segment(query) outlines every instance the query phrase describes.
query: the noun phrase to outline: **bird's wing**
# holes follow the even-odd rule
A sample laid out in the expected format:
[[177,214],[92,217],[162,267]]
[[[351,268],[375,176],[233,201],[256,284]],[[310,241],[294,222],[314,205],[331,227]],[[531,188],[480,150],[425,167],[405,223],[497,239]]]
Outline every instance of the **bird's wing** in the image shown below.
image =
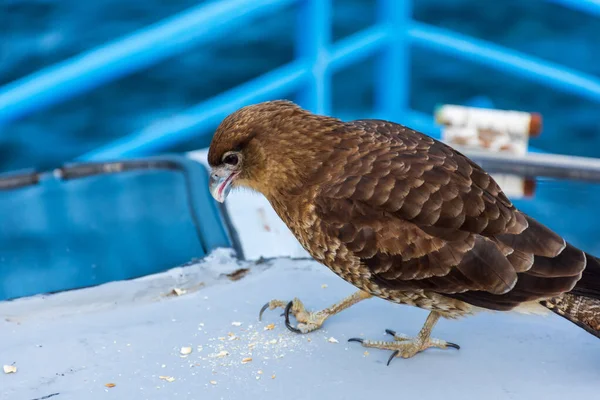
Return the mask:
[[585,267],[585,255],[566,243],[560,236],[517,210],[492,178],[476,164],[450,147],[425,135],[397,124],[375,120],[354,121],[352,128],[357,131],[339,148],[351,148],[343,166],[315,198],[315,210],[330,235],[337,237],[370,269],[372,281],[392,289],[425,289],[459,297],[465,301],[490,308],[489,301],[499,309],[502,301],[510,302],[510,308],[519,302],[560,293],[571,289]]

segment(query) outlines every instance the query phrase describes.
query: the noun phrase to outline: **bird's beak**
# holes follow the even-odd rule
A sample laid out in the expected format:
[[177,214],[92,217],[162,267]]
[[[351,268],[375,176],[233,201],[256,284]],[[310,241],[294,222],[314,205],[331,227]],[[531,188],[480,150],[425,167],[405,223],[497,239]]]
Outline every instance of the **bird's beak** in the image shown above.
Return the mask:
[[210,176],[209,189],[211,194],[216,201],[223,203],[225,200],[231,188],[233,180],[237,174],[236,171],[232,171],[226,168],[218,167],[213,169]]

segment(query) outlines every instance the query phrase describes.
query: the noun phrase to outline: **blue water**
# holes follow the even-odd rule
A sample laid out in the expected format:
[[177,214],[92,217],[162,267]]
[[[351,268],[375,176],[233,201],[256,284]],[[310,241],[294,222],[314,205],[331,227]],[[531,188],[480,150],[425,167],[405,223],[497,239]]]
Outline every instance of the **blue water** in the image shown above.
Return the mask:
[[[289,11],[242,26],[218,43],[200,47],[75,99],[0,128],[0,171],[31,167],[44,169],[56,166],[105,143],[179,111],[291,60],[293,56],[293,12]],[[2,0],[0,4],[2,35],[0,39],[0,84],[6,83],[197,4],[191,0],[105,0],[99,1],[61,0]],[[531,144],[548,151],[600,157],[600,112],[597,104],[485,68],[416,48],[411,55],[411,104],[414,109],[430,113],[438,103],[463,103],[476,96],[487,96],[499,108],[542,112],[544,119],[544,133]],[[599,19],[540,0],[505,0],[496,2],[476,0],[414,0],[414,16],[418,20],[484,39],[595,75],[600,76]],[[367,114],[372,102],[373,63],[368,61],[341,72],[334,77],[334,113],[350,114],[358,118]],[[374,0],[335,0],[333,30],[336,40],[374,22]],[[555,200],[535,202],[550,221],[569,204],[569,191],[556,193]],[[574,236],[597,237],[600,233],[593,218],[586,218],[581,228],[571,227]],[[587,212],[581,211],[576,215],[595,214],[593,203],[585,203]],[[595,188],[588,188],[582,197],[597,198]],[[193,141],[173,150],[188,150],[196,147]],[[599,244],[588,240],[586,246],[590,249]]]

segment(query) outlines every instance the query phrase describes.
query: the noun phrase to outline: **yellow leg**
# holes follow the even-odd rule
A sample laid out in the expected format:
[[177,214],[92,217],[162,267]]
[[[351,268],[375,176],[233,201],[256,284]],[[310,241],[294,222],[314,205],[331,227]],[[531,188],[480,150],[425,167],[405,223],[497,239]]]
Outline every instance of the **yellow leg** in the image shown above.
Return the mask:
[[[359,290],[341,301],[329,307],[317,312],[307,312],[302,302],[297,297],[290,301],[273,300],[264,305],[260,311],[259,320],[262,318],[262,315],[267,308],[271,310],[275,309],[279,307],[284,308],[286,327],[290,330],[297,333],[307,333],[315,330],[321,327],[325,320],[334,315],[365,299],[372,297],[369,293]],[[289,318],[290,311],[298,322],[297,328],[290,325]]]
[[426,322],[415,339],[402,334],[396,334],[396,332],[389,330],[385,332],[394,336],[394,341],[390,342],[366,340],[358,338],[352,338],[348,341],[360,342],[363,347],[392,350],[393,352],[388,361],[388,365],[394,357],[410,358],[422,351],[434,347],[443,349],[452,348],[458,349],[461,348],[457,344],[438,339],[431,338],[431,333],[440,316],[437,312],[431,312],[428,316]]

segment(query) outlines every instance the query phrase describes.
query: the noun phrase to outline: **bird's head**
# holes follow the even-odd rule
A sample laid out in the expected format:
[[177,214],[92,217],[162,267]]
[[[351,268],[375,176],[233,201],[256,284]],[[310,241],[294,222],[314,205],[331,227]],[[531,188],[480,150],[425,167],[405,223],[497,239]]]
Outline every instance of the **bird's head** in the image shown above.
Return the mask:
[[243,186],[260,192],[268,197],[284,190],[299,187],[317,164],[319,158],[325,157],[327,145],[326,140],[322,137],[324,133],[330,132],[343,123],[336,119],[312,114],[289,101],[278,100],[251,105],[240,109],[225,118],[218,127],[212,140],[208,155],[208,162],[212,169],[210,177],[210,193],[218,201],[223,203],[231,188]]

